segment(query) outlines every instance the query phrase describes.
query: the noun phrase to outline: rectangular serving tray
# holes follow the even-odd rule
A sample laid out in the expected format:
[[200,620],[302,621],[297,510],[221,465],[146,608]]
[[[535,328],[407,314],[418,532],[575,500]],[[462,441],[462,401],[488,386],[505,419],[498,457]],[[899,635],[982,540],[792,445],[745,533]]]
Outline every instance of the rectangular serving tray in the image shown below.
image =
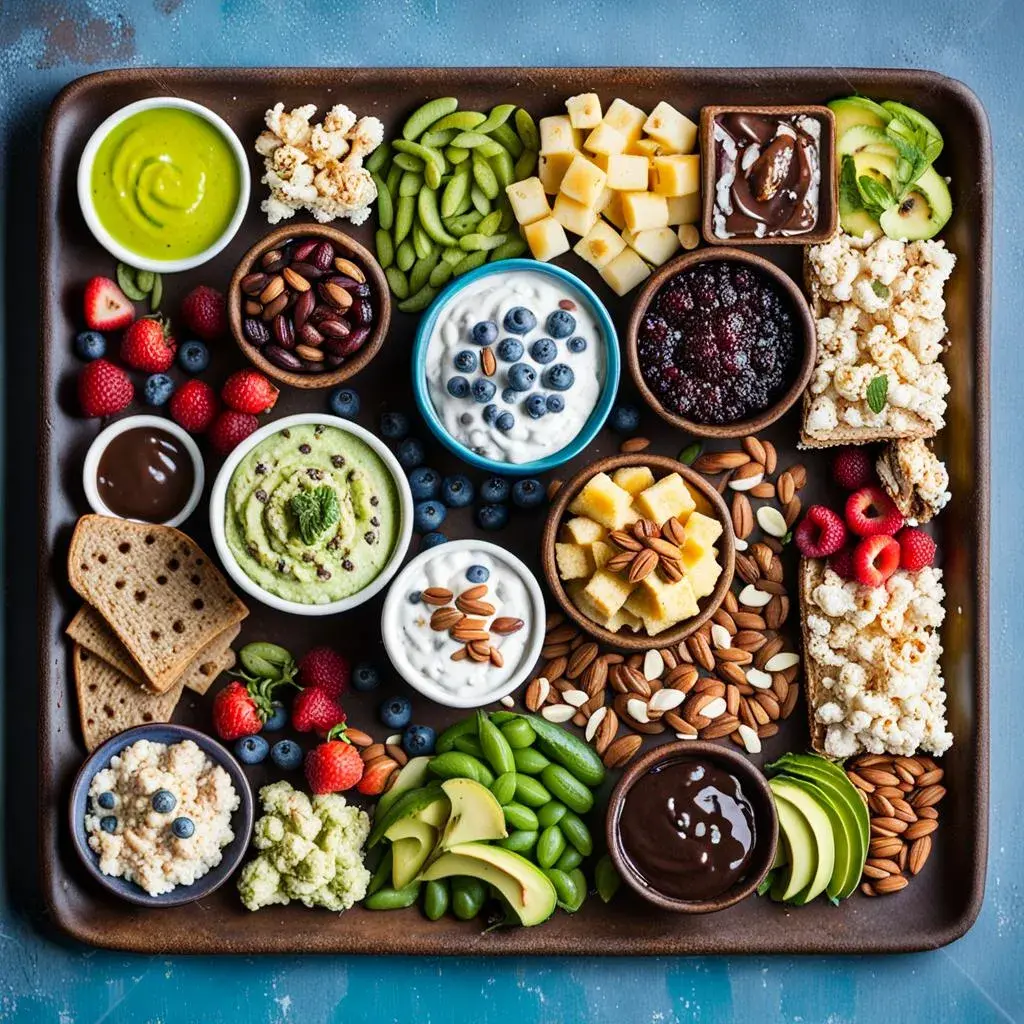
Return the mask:
[[[133,69],[98,74],[75,81],[58,96],[48,117],[43,154],[40,222],[42,298],[39,607],[40,856],[42,889],[54,921],[71,936],[91,945],[150,953],[348,953],[450,955],[585,955],[897,952],[939,947],[963,935],[981,910],[986,864],[989,760],[988,716],[989,314],[991,282],[992,159],[987,119],[978,99],[962,84],[931,72],[898,70],[601,68],[597,69],[360,69]],[[87,137],[105,116],[140,97],[174,94],[206,104],[227,119],[250,152],[265,109],[282,100],[287,108],[313,101],[322,111],[338,101],[382,119],[389,137],[420,102],[437,95],[456,95],[462,108],[487,110],[498,102],[516,102],[537,117],[562,112],[566,96],[596,90],[605,104],[618,95],[648,110],[663,98],[696,120],[703,105],[821,103],[852,92],[906,102],[933,118],[947,139],[938,170],[951,178],[955,213],[942,235],[959,260],[947,290],[949,421],[936,446],[951,471],[953,501],[936,522],[948,588],[943,661],[954,746],[944,759],[947,789],[934,853],[923,872],[896,897],[868,899],[858,895],[836,908],[822,900],[795,910],[754,898],[714,915],[691,917],[657,911],[624,889],[609,906],[592,897],[575,916],[559,912],[543,926],[483,933],[478,922],[427,921],[417,909],[383,913],[355,909],[341,916],[294,905],[247,913],[231,883],[195,905],[144,913],[109,896],[88,878],[71,847],[67,821],[68,791],[83,757],[65,627],[80,603],[67,584],[65,557],[74,521],[87,510],[81,480],[82,457],[98,426],[73,415],[76,371],[68,340],[80,329],[81,287],[89,275],[111,273],[114,263],[91,238],[78,209],[75,184],[78,159]],[[331,641],[353,656],[388,664],[378,638],[380,599],[350,614],[325,620],[284,617],[254,602],[240,642],[259,637],[278,640],[295,649]],[[383,407],[412,408],[407,367],[415,318],[396,314],[385,350],[354,382],[362,396],[363,422],[372,425]],[[258,159],[252,152],[253,190],[249,213],[235,242],[210,265],[168,281],[167,310],[196,282],[224,287],[239,256],[268,229],[258,204],[264,193]],[[799,414],[791,413],[767,433],[780,449],[780,466],[805,462],[812,478],[804,501],[812,499],[826,456],[795,451]],[[520,513],[500,539],[537,569],[541,515]],[[802,704],[756,760],[764,762],[808,742]],[[623,330],[631,298],[616,299],[584,262],[570,254],[558,261],[594,286]],[[655,452],[674,455],[687,441],[649,413],[641,425]],[[272,416],[327,407],[324,392],[284,392]],[[175,719],[209,729],[209,700],[193,696],[183,700]],[[354,724],[380,733],[373,696],[353,699],[347,707]],[[208,379],[217,381],[243,359],[229,339],[219,347]],[[564,477],[615,447],[606,430],[592,448],[556,475]],[[416,700],[417,719],[442,727],[458,715]],[[798,276],[800,246],[760,249]],[[184,528],[210,551],[205,501]],[[446,529],[457,537],[477,534],[468,510],[452,514]],[[351,233],[370,242],[375,217]],[[431,461],[447,473],[457,463],[432,452]],[[265,778],[255,769],[250,776],[257,787]],[[217,467],[208,455],[208,482]]]

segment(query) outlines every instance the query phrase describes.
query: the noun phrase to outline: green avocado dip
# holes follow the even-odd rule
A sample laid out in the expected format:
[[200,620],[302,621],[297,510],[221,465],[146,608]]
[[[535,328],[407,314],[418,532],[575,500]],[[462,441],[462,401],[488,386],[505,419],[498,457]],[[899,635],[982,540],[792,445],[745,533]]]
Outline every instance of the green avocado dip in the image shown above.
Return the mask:
[[161,107],[139,111],[114,127],[100,144],[92,167],[91,194],[98,219],[114,239],[135,254],[158,261],[191,257],[206,250],[225,232],[235,212],[240,192],[240,171],[234,151],[219,130],[206,119],[187,109]]
[[228,485],[225,506],[226,542],[243,571],[262,589],[283,599],[304,604],[330,603],[355,594],[371,583],[388,563],[399,533],[400,509],[396,483],[380,457],[358,437],[337,428],[310,424],[284,429],[258,444],[237,466]]

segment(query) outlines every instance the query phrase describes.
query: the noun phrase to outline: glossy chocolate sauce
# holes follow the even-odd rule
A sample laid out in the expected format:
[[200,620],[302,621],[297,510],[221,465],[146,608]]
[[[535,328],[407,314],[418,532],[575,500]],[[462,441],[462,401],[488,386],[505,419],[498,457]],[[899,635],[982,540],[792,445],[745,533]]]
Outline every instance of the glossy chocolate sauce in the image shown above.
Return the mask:
[[820,183],[820,122],[807,115],[783,116],[737,112],[719,115],[714,122],[714,144],[716,168],[716,188],[714,214],[715,234],[723,238],[791,236],[814,231],[818,220]]
[[97,469],[97,485],[100,498],[111,512],[121,517],[162,524],[171,519],[183,509],[188,501],[195,481],[195,470],[192,459],[180,440],[169,432],[157,427],[141,426],[124,431],[112,439],[101,454]]
[[683,758],[659,764],[637,780],[627,794],[618,821],[624,855],[649,887],[668,897],[689,901],[708,900],[722,894],[743,876],[756,843],[754,811],[735,776],[708,761]]

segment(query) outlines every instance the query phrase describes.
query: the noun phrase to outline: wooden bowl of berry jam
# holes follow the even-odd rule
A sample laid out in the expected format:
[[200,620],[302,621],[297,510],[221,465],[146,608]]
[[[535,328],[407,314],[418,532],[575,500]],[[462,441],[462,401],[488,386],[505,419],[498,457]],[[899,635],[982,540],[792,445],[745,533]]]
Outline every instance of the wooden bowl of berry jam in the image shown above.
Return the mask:
[[799,286],[786,273],[765,258],[737,249],[718,246],[681,256],[652,275],[636,300],[626,334],[626,357],[635,384],[654,412],[677,428],[699,437],[734,438],[759,432],[787,412],[806,389],[815,363],[815,331],[813,317]]

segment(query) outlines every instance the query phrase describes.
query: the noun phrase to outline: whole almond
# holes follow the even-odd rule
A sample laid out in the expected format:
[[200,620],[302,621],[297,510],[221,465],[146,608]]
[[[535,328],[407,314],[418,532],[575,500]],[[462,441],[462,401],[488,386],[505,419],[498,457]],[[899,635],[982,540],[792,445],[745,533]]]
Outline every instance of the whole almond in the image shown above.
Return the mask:
[[776,495],[776,488],[774,484],[768,481],[763,480],[759,483],[750,489],[747,493],[752,497],[760,499],[773,499]]
[[489,629],[494,633],[502,636],[514,634],[523,628],[524,624],[523,620],[513,617],[504,616],[493,619]]
[[754,462],[750,462],[736,469],[729,482],[729,487],[735,491],[747,491],[757,486],[763,481],[764,471],[763,466]]
[[708,671],[713,671],[715,666],[715,658],[707,639],[699,633],[695,633],[685,640],[687,647],[695,662]]
[[636,437],[624,440],[620,446],[620,452],[624,454],[633,454],[641,452],[647,449],[650,445],[650,440],[643,437]]
[[758,438],[752,435],[748,435],[742,439],[741,445],[754,462],[764,465],[766,457],[764,446]]
[[[647,549],[637,553],[630,559],[628,575],[628,579],[631,584],[638,584],[648,576],[658,567],[659,557],[655,551]],[[612,560],[608,560],[610,566]]]
[[939,802],[946,794],[945,788],[940,785],[930,785],[917,791],[910,800],[911,805],[916,809],[933,806]]
[[663,732],[666,727],[658,715],[654,717],[646,713],[646,700],[628,692],[627,694],[617,694],[612,703],[615,710],[621,722],[628,725],[634,731],[647,734],[657,734]]
[[346,738],[354,745],[361,748],[369,746],[373,743],[372,738],[362,730],[350,727],[346,728]]
[[916,783],[918,786],[925,787],[941,782],[944,774],[942,769],[934,769],[929,771],[925,771],[916,778]]
[[888,877],[877,881],[873,883],[875,891],[878,895],[892,894],[900,891],[906,887],[909,883],[907,879],[901,875],[891,875]]
[[447,631],[461,622],[466,618],[464,614],[456,609],[449,607],[440,607],[435,610],[431,616],[430,621],[430,625],[433,630],[441,632]]
[[902,840],[899,837],[889,838],[873,838],[869,844],[869,856],[876,858],[890,858],[898,855],[903,846]]
[[660,533],[660,526],[651,520],[645,518],[641,518],[632,525],[631,530],[634,537],[642,542],[647,538],[658,537]]
[[449,604],[453,600],[453,595],[451,591],[445,588],[435,587],[425,589],[421,593],[421,600],[425,603],[430,605],[441,606]]
[[804,466],[799,464],[790,467],[787,472],[789,473],[793,480],[796,490],[801,490],[806,485],[807,477],[807,472]]
[[480,358],[481,370],[485,376],[490,377],[494,375],[497,368],[497,364],[495,356],[491,348],[487,347],[482,350]]
[[619,729],[619,723],[617,714],[612,708],[607,707],[594,735],[594,745],[599,756],[603,756],[615,739]]
[[488,617],[492,616],[495,611],[495,607],[488,602],[481,600],[475,600],[467,599],[464,595],[460,595],[455,602],[457,608],[469,615],[474,615]]
[[662,526],[662,534],[665,539],[670,542],[681,548],[685,541],[685,526],[675,517],[670,517]]
[[784,471],[778,478],[776,483],[778,498],[783,505],[787,504],[795,495],[796,487],[792,474],[788,471]]
[[386,755],[385,745],[381,743],[373,743],[361,750],[361,756],[365,763]]
[[697,668],[691,664],[682,663],[678,665],[667,673],[662,680],[665,687],[679,690],[685,693],[689,692],[697,682],[699,675]]
[[705,453],[699,456],[693,463],[693,469],[703,474],[712,475],[728,470],[736,469],[750,462],[750,456],[744,451],[724,451],[723,452]]
[[931,852],[932,846],[932,840],[930,835],[925,835],[915,840],[912,844],[910,848],[907,865],[912,875],[916,875],[921,871]]
[[602,658],[596,658],[586,669],[580,678],[581,685],[592,698],[603,692],[607,683],[609,670],[607,662]]
[[650,697],[652,692],[651,684],[641,670],[629,665],[619,666],[619,673],[625,687],[625,691],[646,698]]
[[650,536],[645,538],[643,542],[646,548],[654,552],[659,556],[671,559],[680,560],[682,556],[682,551],[675,545],[665,540],[659,536]]
[[566,671],[566,677],[573,680],[577,679],[595,659],[599,652],[598,644],[592,642],[583,644],[574,651],[570,657]]
[[622,767],[630,761],[639,750],[642,743],[641,737],[636,735],[627,735],[614,740],[606,749],[602,758],[603,762],[607,768],[613,769]]
[[746,539],[754,529],[754,520],[753,511],[749,500],[745,493],[738,492],[733,495],[731,506],[731,516],[736,536],[741,539]]
[[545,703],[550,692],[550,684],[547,678],[543,676],[538,676],[531,681],[527,688],[524,700],[525,705],[527,709],[533,712],[537,712]]
[[627,552],[638,552],[642,550],[643,546],[632,534],[624,530],[613,530],[608,535],[608,539],[617,547]]
[[893,785],[897,785],[899,781],[898,777],[889,772],[873,767],[867,767],[859,766],[859,773],[863,778],[877,786]]
[[775,472],[777,465],[777,452],[773,443],[763,439],[762,444],[765,454],[764,462],[766,473],[770,475]]
[[769,629],[779,630],[788,618],[790,609],[789,598],[785,595],[775,594],[771,599],[765,609],[765,622]]
[[783,511],[784,520],[787,527],[792,527],[799,517],[802,507],[801,500],[797,497],[793,497],[790,501],[784,504]]
[[309,281],[290,267],[285,267],[282,272],[282,277],[289,287],[298,292],[302,293],[310,290],[311,286]]

